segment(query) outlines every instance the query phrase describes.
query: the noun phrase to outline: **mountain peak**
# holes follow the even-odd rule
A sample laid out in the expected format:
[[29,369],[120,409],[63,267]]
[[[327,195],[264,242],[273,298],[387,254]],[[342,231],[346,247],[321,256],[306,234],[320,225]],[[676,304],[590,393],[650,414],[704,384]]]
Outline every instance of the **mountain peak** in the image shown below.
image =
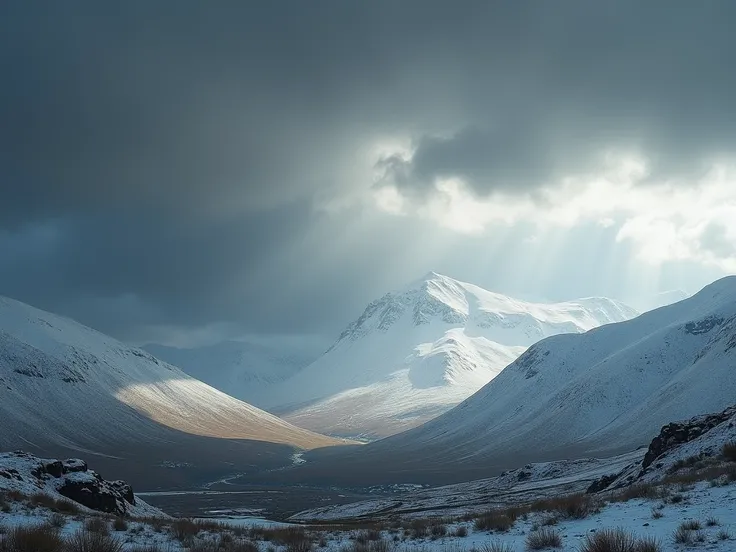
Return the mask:
[[393,294],[398,294],[415,291],[425,291],[430,285],[445,285],[453,283],[457,283],[457,280],[434,271],[429,271],[421,277],[411,282],[407,285],[393,292]]
[[525,335],[517,345],[528,345],[546,335],[571,331],[575,332],[586,331],[601,324],[624,320],[637,316],[638,312],[618,302],[604,298],[592,298],[556,304],[540,304],[521,301],[457,280],[431,270],[402,289],[388,293],[368,305],[360,317],[350,324],[339,337],[338,343],[345,339],[354,340],[376,331],[384,333],[399,323],[407,329],[436,323],[462,328],[469,324],[473,327],[489,328],[495,326]]

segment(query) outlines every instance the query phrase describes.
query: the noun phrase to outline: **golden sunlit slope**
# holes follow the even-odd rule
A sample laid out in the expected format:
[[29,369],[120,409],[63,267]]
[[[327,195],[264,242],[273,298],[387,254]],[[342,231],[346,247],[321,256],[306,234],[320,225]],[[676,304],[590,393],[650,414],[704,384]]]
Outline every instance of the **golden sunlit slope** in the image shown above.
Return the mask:
[[45,444],[51,444],[81,450],[110,452],[130,445],[166,443],[176,439],[179,432],[206,437],[248,440],[281,444],[301,449],[308,449],[339,444],[343,442],[296,427],[274,416],[225,394],[138,349],[129,347],[105,335],[67,319],[47,313],[13,300],[0,298],[0,383],[3,389],[0,404],[0,447],[5,448]]

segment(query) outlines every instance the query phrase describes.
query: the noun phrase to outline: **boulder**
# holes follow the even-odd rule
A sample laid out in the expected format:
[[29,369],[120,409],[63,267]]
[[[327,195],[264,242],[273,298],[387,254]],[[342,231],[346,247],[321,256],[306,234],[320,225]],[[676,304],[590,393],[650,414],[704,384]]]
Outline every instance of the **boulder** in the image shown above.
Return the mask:
[[93,510],[124,516],[127,512],[127,504],[132,504],[126,497],[130,498],[132,494],[131,487],[123,482],[108,482],[94,472],[89,471],[82,473],[76,473],[65,476],[64,481],[57,489],[60,494]]
[[69,473],[84,472],[88,472],[88,467],[87,463],[83,460],[79,459],[67,459],[62,462],[63,467],[63,471],[65,474]]
[[686,421],[670,423],[662,427],[659,435],[653,439],[642,462],[642,468],[645,469],[664,453],[677,446],[695,439],[736,415],[736,406],[732,406],[719,413],[698,416]]

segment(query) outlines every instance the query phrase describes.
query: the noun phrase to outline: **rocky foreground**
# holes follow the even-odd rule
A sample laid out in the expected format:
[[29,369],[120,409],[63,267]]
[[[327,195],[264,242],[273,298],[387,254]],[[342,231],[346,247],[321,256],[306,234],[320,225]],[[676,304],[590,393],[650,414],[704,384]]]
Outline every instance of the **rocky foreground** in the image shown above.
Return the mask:
[[56,459],[42,459],[21,451],[0,454],[0,492],[26,496],[44,495],[53,500],[73,503],[73,507],[86,511],[132,517],[165,516],[162,512],[146,503],[135,495],[131,486],[124,481],[107,481],[94,471],[90,470],[85,460],[75,459],[60,460]]

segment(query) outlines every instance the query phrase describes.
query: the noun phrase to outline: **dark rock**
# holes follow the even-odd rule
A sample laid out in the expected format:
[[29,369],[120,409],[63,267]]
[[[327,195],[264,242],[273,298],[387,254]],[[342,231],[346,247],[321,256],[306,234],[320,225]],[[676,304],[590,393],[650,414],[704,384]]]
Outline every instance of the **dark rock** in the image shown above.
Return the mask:
[[132,488],[129,484],[124,481],[119,480],[109,482],[109,485],[122,496],[122,498],[130,504],[135,506],[135,497]]
[[132,489],[128,484],[123,481],[108,482],[92,470],[82,473],[78,472],[65,476],[64,481],[58,488],[58,492],[64,496],[87,507],[95,510],[118,515],[126,515],[129,505],[136,504]]
[[67,459],[62,461],[63,471],[64,474],[80,472],[88,472],[88,466],[86,462],[80,459]]
[[19,481],[23,481],[22,477],[17,470],[12,468],[6,469],[0,469],[0,477],[8,479],[14,479]]
[[52,477],[57,478],[61,477],[64,473],[63,465],[61,461],[57,460],[49,462],[44,465],[45,472],[52,476]]
[[586,490],[586,494],[594,494],[602,491],[608,488],[621,474],[611,475],[603,476],[599,479],[593,482]]
[[125,510],[120,511],[121,509],[118,501],[118,497],[94,478],[90,478],[86,480],[66,480],[58,489],[59,493],[68,498],[89,508],[107,513],[125,514]]
[[523,481],[527,480],[531,477],[531,473],[530,472],[520,471],[517,476],[517,477],[519,481]]
[[667,424],[661,430],[659,435],[653,439],[642,462],[642,467],[645,469],[664,453],[677,446],[695,439],[736,415],[736,406],[732,406],[722,412],[695,417],[687,421]]

